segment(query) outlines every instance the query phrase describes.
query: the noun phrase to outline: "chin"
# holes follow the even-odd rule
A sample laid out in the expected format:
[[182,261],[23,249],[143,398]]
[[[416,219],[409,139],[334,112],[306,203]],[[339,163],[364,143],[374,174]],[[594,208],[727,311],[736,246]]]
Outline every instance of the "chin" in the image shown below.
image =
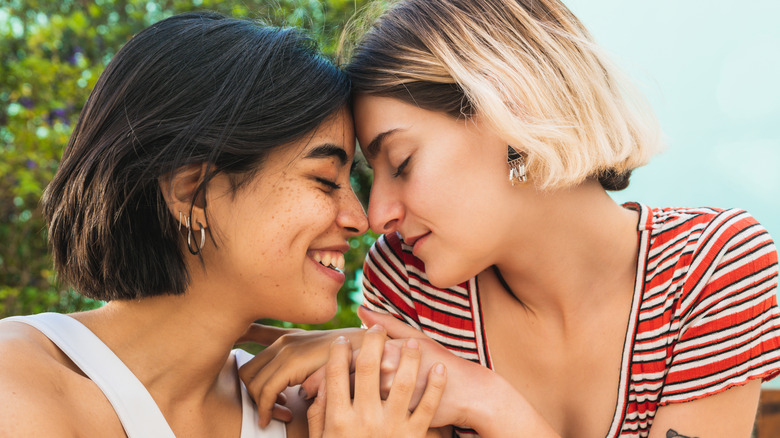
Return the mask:
[[426,274],[430,283],[434,286],[442,289],[454,287],[468,280],[475,275],[461,275],[462,273],[450,268],[446,269],[437,269],[435,265],[426,265]]

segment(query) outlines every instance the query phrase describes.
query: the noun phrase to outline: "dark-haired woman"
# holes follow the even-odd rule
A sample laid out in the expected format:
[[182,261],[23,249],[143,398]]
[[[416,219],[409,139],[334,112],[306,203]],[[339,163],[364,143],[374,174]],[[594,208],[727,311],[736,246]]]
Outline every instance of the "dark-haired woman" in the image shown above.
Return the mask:
[[[330,319],[336,311],[335,295],[342,283],[347,239],[367,230],[365,214],[350,187],[349,173],[355,146],[351,115],[348,109],[349,83],[344,74],[319,55],[312,41],[294,30],[269,28],[209,13],[191,13],[168,18],[140,32],[119,51],[102,74],[81,114],[53,181],[46,189],[43,204],[58,277],[88,297],[108,301],[101,309],[70,315],[48,314],[8,318],[0,323],[0,436],[260,437],[305,436],[306,422],[258,424],[255,408],[238,379],[237,369],[249,355],[231,348],[253,320],[266,317],[312,324]],[[443,371],[433,374],[428,407],[410,417],[404,399],[412,394],[399,387],[393,407],[371,396],[385,337],[379,326],[368,333],[357,365],[368,380],[355,382],[356,400],[351,402],[348,376],[351,348],[341,339],[333,345],[326,403],[322,398],[313,409],[314,436],[333,432],[333,412],[360,413],[362,409],[378,409],[404,433],[424,434],[443,388]],[[415,379],[420,355],[413,342],[405,350],[407,379]],[[295,392],[286,401],[291,410],[305,409]]]
[[[765,229],[743,210],[710,208],[653,208],[637,203],[617,205],[606,191],[625,188],[632,170],[646,163],[659,149],[657,125],[626,92],[627,88],[575,16],[558,0],[403,0],[383,14],[360,41],[346,70],[352,80],[357,138],[374,172],[369,214],[371,229],[382,234],[364,264],[365,306],[377,312],[359,311],[365,324],[383,323],[393,337],[422,337],[423,360],[446,362],[449,382],[434,424],[455,424],[461,436],[520,437],[750,437],[762,382],[780,374],[780,313],[777,306],[778,260],[775,246]],[[305,366],[304,354],[312,354],[312,369],[319,365],[315,348],[293,349],[292,339],[284,338],[246,368],[263,366],[249,385],[266,410],[286,372],[284,357],[297,359],[292,368]]]

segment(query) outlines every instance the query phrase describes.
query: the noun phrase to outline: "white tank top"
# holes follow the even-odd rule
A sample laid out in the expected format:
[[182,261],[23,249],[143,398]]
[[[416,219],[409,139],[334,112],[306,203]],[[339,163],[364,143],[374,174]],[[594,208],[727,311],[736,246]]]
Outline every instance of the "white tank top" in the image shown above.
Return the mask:
[[[44,334],[78,366],[102,391],[112,405],[120,420],[128,438],[176,438],[160,410],[147,390],[126,365],[95,335],[87,327],[67,315],[55,313],[43,313],[38,315],[9,317],[4,320],[25,323],[35,328]],[[242,382],[241,386],[242,408],[242,421],[240,438],[286,438],[286,429],[284,423],[274,419],[264,430],[257,425],[259,419],[256,407]],[[231,354],[235,357],[238,368],[253,357],[243,350],[235,349]]]

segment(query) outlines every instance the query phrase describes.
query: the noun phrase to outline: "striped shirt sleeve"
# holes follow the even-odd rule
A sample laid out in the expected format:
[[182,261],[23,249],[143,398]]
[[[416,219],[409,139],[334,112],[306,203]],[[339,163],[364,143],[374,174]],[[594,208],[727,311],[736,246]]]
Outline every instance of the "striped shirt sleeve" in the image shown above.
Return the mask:
[[403,321],[414,328],[421,329],[419,318],[415,305],[409,294],[409,275],[402,250],[400,238],[395,234],[380,236],[371,248],[364,262],[363,275],[363,287],[364,305],[371,310],[390,314]]
[[746,212],[739,210],[728,210],[720,213],[703,229],[690,263],[672,325],[679,328],[677,341],[670,345],[672,353],[659,405],[695,400],[759,378],[767,380],[780,373],[780,319],[776,296],[778,284],[778,256],[775,246],[766,230]]

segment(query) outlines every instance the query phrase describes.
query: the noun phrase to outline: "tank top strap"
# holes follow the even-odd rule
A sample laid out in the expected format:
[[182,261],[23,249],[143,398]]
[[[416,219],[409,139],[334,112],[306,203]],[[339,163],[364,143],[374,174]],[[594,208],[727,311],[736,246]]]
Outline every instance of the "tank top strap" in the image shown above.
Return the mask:
[[93,333],[85,326],[73,318],[60,313],[43,313],[38,315],[10,317],[5,320],[24,323],[34,327],[46,336],[80,368],[101,390],[112,405],[123,426],[128,438],[176,438],[156,403],[145,387],[125,364]]
[[[252,400],[244,383],[240,382],[242,401],[242,426],[240,438],[286,438],[286,424],[276,419],[272,419],[269,425],[264,428],[260,428],[258,424],[259,420],[259,415],[257,411],[257,407]],[[235,357],[237,369],[239,368],[254,357],[244,350],[236,348],[230,353]]]

